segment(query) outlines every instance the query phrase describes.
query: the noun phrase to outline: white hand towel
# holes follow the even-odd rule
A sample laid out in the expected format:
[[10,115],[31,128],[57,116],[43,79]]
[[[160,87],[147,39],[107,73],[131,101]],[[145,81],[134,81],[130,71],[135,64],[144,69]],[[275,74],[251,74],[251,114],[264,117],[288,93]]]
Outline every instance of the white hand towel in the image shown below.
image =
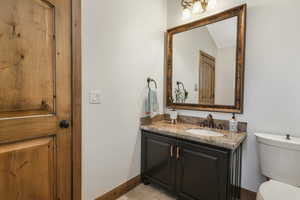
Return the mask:
[[157,113],[158,115],[159,110],[159,106],[158,102],[157,93],[155,90],[149,89],[148,94],[145,105],[145,110],[146,114],[151,116],[152,117],[156,115]]

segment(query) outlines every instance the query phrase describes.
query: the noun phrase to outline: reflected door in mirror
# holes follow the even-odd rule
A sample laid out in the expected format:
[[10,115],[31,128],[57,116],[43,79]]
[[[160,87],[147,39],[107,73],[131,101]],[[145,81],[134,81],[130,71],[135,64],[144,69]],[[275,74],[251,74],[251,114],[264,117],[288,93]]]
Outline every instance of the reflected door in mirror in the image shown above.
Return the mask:
[[200,71],[199,80],[199,103],[202,104],[214,104],[215,102],[215,57],[211,56],[208,54],[202,51],[200,51],[200,58],[199,73]]

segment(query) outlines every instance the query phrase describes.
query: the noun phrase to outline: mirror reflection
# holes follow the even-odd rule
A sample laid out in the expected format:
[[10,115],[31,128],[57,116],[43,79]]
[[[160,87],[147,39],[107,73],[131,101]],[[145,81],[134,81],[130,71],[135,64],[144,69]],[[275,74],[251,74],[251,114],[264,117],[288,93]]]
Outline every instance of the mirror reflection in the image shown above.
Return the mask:
[[184,32],[178,33],[173,36],[173,61],[172,90],[174,103],[183,104],[231,105],[234,105],[235,101],[236,59],[237,33],[237,17],[233,17],[228,19],[194,29]]

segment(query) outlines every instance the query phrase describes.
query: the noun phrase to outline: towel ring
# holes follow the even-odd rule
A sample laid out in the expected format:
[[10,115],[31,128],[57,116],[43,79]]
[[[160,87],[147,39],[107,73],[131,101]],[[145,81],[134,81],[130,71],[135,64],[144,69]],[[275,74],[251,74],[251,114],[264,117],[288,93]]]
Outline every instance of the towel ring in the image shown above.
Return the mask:
[[157,84],[155,80],[151,78],[147,78],[148,87],[150,90],[150,84],[151,82],[155,83],[155,87],[157,90]]

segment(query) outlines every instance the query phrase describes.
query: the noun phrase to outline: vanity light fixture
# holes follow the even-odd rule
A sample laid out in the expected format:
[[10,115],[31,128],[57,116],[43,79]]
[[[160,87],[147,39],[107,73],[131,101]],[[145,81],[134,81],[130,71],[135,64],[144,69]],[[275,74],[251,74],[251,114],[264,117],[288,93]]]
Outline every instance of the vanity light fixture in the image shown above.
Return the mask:
[[206,12],[208,8],[209,9],[213,9],[216,6],[217,2],[217,0],[181,0],[181,5],[183,9],[182,14],[182,19],[185,20],[189,19],[192,15],[192,14],[196,14]]

